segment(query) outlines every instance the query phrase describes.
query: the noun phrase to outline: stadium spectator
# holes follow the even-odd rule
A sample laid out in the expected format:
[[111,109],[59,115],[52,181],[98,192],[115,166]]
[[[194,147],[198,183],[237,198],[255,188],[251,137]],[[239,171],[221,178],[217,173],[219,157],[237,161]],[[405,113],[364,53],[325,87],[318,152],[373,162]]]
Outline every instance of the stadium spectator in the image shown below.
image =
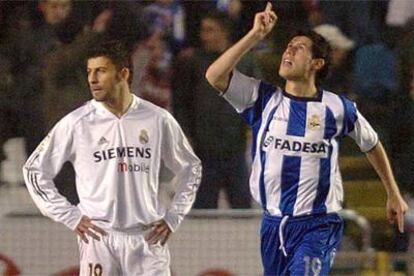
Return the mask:
[[62,30],[57,34],[61,37],[61,43],[51,52],[45,56],[44,67],[42,71],[42,79],[44,91],[42,97],[44,109],[42,110],[47,130],[49,130],[66,114],[84,104],[89,98],[89,92],[86,75],[83,66],[85,58],[89,49],[98,42],[103,39],[104,33],[108,26],[112,18],[112,14],[109,10],[105,10],[95,19],[91,28],[85,28],[79,33],[68,33]]
[[[231,208],[250,208],[251,202],[247,180],[247,170],[245,158],[247,130],[242,121],[232,110],[223,99],[215,97],[213,90],[203,77],[208,66],[224,51],[231,45],[230,37],[231,29],[231,24],[226,14],[215,11],[203,16],[200,32],[202,47],[196,49],[190,58],[186,57],[179,58],[174,68],[173,89],[174,114],[192,143],[197,154],[203,162],[204,174],[194,208],[217,208],[219,192],[224,187]],[[259,77],[261,73],[252,56],[248,54],[237,67],[243,72]]]
[[242,74],[235,68],[242,57],[270,32],[276,24],[278,18],[272,10],[272,5],[268,2],[265,11],[256,14],[251,31],[221,55],[207,70],[206,78],[246,121],[252,127],[254,136],[253,161],[250,185],[253,197],[263,208],[263,217],[261,231],[261,249],[264,275],[306,275],[310,272],[314,275],[328,275],[337,249],[342,236],[343,222],[337,213],[342,207],[343,195],[342,180],[338,168],[339,140],[346,136],[352,137],[363,152],[380,177],[387,194],[386,212],[389,220],[397,224],[400,232],[404,232],[404,215],[408,208],[400,193],[386,154],[376,133],[360,113],[353,102],[342,96],[323,90],[318,87],[328,72],[330,63],[330,45],[323,37],[312,31],[295,34],[285,49],[278,73],[287,80],[284,89]]
[[[78,242],[80,254],[80,275],[135,275],[170,276],[170,258],[167,241],[171,233],[176,231],[194,201],[201,175],[200,161],[194,154],[184,134],[172,116],[166,111],[148,102],[133,95],[130,90],[131,66],[129,52],[123,43],[117,41],[98,44],[90,50],[86,56],[86,66],[89,86],[93,99],[60,120],[31,155],[23,168],[26,185],[34,201],[43,214],[63,224],[78,234]],[[79,205],[73,205],[57,191],[53,179],[67,160],[72,163],[76,172],[76,184],[79,197]],[[170,205],[166,206],[158,201],[159,179],[161,172],[161,164],[173,171],[178,181],[175,195]]]
[[168,49],[167,43],[161,38],[161,33],[156,32],[146,39],[137,43],[132,55],[132,60],[134,67],[134,77],[132,83],[132,89],[136,95],[153,103],[172,112],[172,91],[171,86],[172,64],[172,57],[171,53]]
[[[103,39],[105,31],[110,23],[112,16],[112,12],[107,9],[101,12],[95,19],[91,28],[85,26],[80,33],[70,33],[63,27],[58,34],[61,42],[55,50],[45,56],[44,68],[42,70],[42,80],[43,94],[40,95],[43,108],[42,113],[46,129],[49,130],[66,114],[84,104],[89,98],[89,89],[87,83],[87,78],[83,67],[88,50],[94,45]],[[67,162],[54,180],[58,191],[67,198],[73,204],[77,204],[79,201],[74,183],[75,183],[75,174],[71,165]]]
[[368,42],[379,38],[379,28],[377,19],[373,15],[372,9],[375,8],[375,2],[371,1],[318,1],[319,9],[321,12],[322,24],[328,24],[336,26],[354,41],[355,41],[357,47],[360,47]]
[[409,26],[409,21],[414,18],[414,6],[411,1],[401,0],[388,0],[388,7],[385,20],[386,20],[386,24],[389,29],[387,31],[388,37],[390,41],[391,46],[394,47],[399,41],[404,40],[404,36],[405,32],[404,33],[405,26]]
[[332,68],[330,73],[324,81],[322,87],[330,91],[336,91],[337,93],[344,94],[351,96],[352,87],[353,67],[353,59],[350,53],[355,46],[355,42],[342,33],[342,31],[334,25],[324,24],[315,27],[314,31],[323,36],[330,44],[332,48]]
[[[18,129],[22,132],[22,136],[27,139],[27,151],[31,152],[40,141],[42,137],[46,132],[42,114],[43,110],[42,99],[43,90],[42,83],[42,72],[46,55],[55,50],[58,46],[60,42],[58,33],[63,26],[68,27],[64,24],[70,19],[72,10],[72,2],[68,0],[56,1],[58,0],[45,0],[39,2],[38,6],[42,16],[42,20],[40,26],[36,27],[28,20],[24,23],[23,18],[27,16],[24,9],[20,15],[24,17],[19,21],[21,28],[8,33],[5,45],[5,55],[10,59],[11,65],[11,71],[15,80],[13,90],[14,96],[21,108],[17,114],[17,120],[19,124]],[[71,27],[75,29],[79,26],[72,23]]]
[[386,20],[387,25],[395,27],[399,27],[403,28],[413,17],[414,19],[414,7],[411,2],[403,0],[389,0],[388,13],[387,11]]
[[106,10],[112,14],[111,19],[104,33],[104,40],[108,41],[111,40],[118,40],[123,41],[128,49],[132,49],[136,43],[148,35],[147,32],[146,23],[143,19],[142,11],[143,7],[141,3],[143,1],[86,1],[95,12],[93,14],[93,19]]
[[383,144],[387,150],[390,148],[390,133],[391,129],[389,127],[392,123],[393,98],[396,96],[398,87],[397,70],[397,61],[394,53],[389,49],[385,43],[378,41],[361,46],[355,53],[355,60],[353,74],[353,90],[356,96],[356,102],[366,118],[381,135]]
[[185,26],[185,11],[179,0],[155,0],[153,3],[145,7],[143,15],[144,21],[148,24],[150,35],[157,33],[159,33],[162,38],[167,44],[167,51],[173,54],[178,53],[182,48],[184,46],[186,30]]

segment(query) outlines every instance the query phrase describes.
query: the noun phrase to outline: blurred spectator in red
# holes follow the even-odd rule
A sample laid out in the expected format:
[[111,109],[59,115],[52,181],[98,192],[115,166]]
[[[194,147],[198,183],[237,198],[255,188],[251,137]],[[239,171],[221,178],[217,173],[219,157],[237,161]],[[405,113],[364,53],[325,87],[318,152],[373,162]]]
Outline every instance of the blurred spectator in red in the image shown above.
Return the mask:
[[138,44],[133,53],[132,58],[134,69],[132,84],[132,90],[136,95],[172,112],[172,91],[171,93],[172,56],[165,41],[161,39],[161,35],[158,31],[145,40],[139,43]]
[[148,34],[147,38],[140,41],[135,45],[132,55],[132,60],[134,68],[132,84],[132,90],[136,95],[170,111],[171,111],[171,75],[173,54],[179,51],[184,44],[185,38],[185,13],[179,1],[173,0],[158,0],[153,3],[145,7],[143,13],[143,19],[147,24],[147,28]]

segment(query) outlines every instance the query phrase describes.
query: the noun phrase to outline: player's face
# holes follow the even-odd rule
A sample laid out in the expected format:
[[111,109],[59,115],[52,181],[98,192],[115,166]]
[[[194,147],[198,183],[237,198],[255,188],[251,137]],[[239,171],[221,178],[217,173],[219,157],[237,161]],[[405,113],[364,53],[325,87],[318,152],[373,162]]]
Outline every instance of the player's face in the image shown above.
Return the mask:
[[109,101],[115,97],[120,89],[121,81],[120,72],[117,71],[116,67],[110,59],[106,57],[97,57],[95,58],[90,58],[87,63],[87,69],[88,81],[91,92],[94,99],[98,101]]
[[286,80],[300,80],[305,79],[309,77],[312,69],[312,41],[308,37],[304,36],[297,36],[292,39],[289,43],[284,53],[283,52],[281,63],[279,69],[279,75]]

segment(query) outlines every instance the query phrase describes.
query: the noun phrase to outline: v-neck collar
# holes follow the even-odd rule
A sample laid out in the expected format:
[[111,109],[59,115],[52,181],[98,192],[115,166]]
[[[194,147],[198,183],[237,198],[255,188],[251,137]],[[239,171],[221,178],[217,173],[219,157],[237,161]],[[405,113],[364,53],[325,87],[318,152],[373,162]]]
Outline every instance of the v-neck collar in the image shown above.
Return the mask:
[[136,110],[137,110],[138,106],[139,106],[140,100],[136,95],[132,94],[132,102],[125,113],[120,117],[117,116],[106,108],[102,102],[97,101],[94,99],[91,100],[92,105],[97,109],[99,113],[104,114],[106,114],[110,116],[113,116],[114,118],[121,119],[128,115],[130,113]]

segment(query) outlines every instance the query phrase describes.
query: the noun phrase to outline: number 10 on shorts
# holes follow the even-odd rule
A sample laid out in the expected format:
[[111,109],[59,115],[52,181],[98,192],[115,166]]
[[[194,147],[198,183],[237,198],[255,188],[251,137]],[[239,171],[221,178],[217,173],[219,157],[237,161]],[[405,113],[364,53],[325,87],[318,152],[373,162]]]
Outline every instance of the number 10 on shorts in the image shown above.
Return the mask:
[[[304,260],[305,264],[305,276],[311,276],[309,275],[318,276],[320,273],[322,268],[322,264],[320,259],[317,257],[313,257],[305,256],[303,260]],[[312,274],[309,273],[312,272]]]

